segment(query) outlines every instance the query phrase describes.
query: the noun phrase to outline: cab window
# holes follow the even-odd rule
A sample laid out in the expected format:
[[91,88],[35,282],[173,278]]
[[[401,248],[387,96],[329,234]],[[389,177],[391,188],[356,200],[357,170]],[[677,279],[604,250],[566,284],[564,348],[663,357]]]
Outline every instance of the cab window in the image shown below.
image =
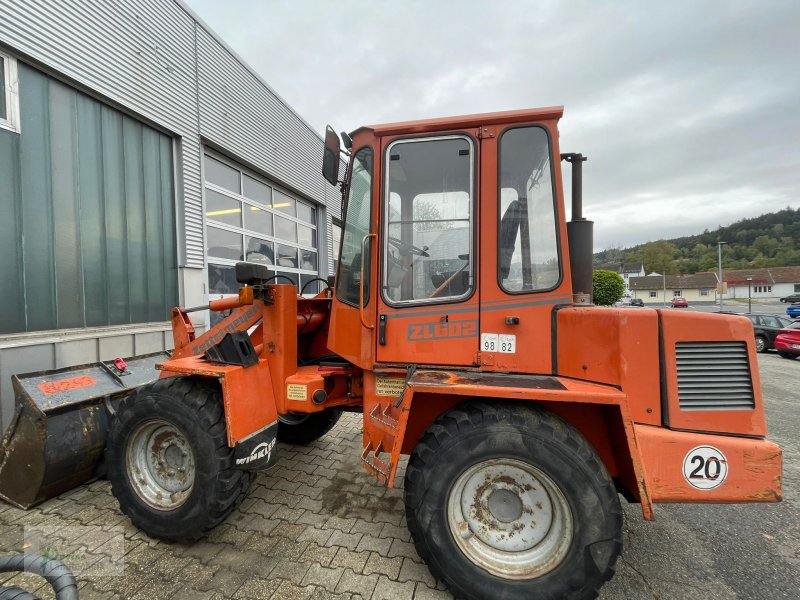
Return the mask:
[[[340,256],[336,281],[337,296],[341,301],[357,307],[359,300],[361,275],[361,256],[362,242],[370,229],[372,172],[373,156],[371,148],[365,147],[356,152],[352,161],[349,190],[346,202],[344,228],[341,240]],[[364,305],[368,304],[370,292],[370,279],[369,275],[371,248],[370,239],[364,245],[366,253],[364,260]]]
[[472,259],[473,233],[473,177],[474,149],[472,140],[464,136],[443,137],[396,141],[387,148],[387,187],[384,200],[384,216],[382,282],[384,299],[391,305],[445,302],[466,298],[472,293],[474,278],[474,263]]
[[499,194],[500,222],[498,238],[498,277],[500,285],[505,291],[514,293],[549,290],[557,286],[561,273],[549,141],[546,131],[540,126],[512,128],[503,133],[500,142],[499,171]]

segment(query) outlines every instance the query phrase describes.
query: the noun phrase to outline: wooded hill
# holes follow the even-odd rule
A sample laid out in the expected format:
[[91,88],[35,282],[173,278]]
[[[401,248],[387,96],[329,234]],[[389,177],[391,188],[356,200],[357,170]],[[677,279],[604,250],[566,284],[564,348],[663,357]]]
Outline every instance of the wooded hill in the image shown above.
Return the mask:
[[646,273],[654,272],[672,274],[692,273],[717,270],[717,241],[727,242],[723,249],[723,267],[727,269],[757,267],[800,266],[800,211],[788,207],[780,211],[742,220],[725,227],[720,227],[713,231],[706,230],[701,234],[651,242],[624,249],[610,248],[594,254],[595,269],[625,263],[644,263]]

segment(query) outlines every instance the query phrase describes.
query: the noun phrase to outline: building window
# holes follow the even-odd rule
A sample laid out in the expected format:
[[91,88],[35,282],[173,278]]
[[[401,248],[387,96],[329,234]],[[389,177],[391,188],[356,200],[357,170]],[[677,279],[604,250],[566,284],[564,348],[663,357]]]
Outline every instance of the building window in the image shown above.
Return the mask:
[[800,293],[800,284],[794,284],[794,292],[796,293]]
[[657,296],[657,292],[655,291],[650,291],[649,293],[649,297],[652,298],[656,298]]
[[316,207],[291,196],[269,182],[220,156],[207,153],[204,159],[204,180],[206,231],[206,248],[208,263],[209,291],[211,295],[236,294],[239,288],[234,272],[236,262],[244,260],[268,265],[278,274],[283,275],[277,282],[286,283],[286,276],[300,289],[305,286],[305,294],[316,293],[320,290],[320,282],[311,282],[319,273]]
[[682,290],[674,290],[673,295],[675,297],[682,297]]
[[19,124],[19,98],[18,89],[17,64],[16,59],[4,54],[0,53],[0,128],[7,129],[19,133],[20,129]]
[[4,309],[0,313],[0,334],[169,321],[169,309],[178,303],[177,249],[172,138],[20,63],[17,70],[24,101],[21,128],[25,133],[17,137],[0,128],[0,155],[11,160],[0,160],[0,266],[0,280],[5,285]]
[[707,289],[701,289],[700,292],[700,296],[705,297],[709,296],[709,290]]
[[772,286],[770,285],[771,286],[767,286],[767,293],[771,293],[772,291]]

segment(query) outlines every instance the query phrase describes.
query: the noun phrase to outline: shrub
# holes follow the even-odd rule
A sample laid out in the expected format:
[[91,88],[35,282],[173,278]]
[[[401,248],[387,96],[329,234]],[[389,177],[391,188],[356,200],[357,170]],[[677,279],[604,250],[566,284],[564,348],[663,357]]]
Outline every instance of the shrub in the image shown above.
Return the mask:
[[624,291],[624,283],[623,279],[618,273],[607,270],[593,270],[593,302],[598,305],[611,306],[622,298]]

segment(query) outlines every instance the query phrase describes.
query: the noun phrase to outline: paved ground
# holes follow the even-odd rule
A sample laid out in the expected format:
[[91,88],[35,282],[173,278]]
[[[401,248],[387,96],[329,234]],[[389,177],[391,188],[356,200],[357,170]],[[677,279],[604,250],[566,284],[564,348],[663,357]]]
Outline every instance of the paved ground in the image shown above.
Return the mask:
[[[106,481],[79,488],[26,513],[0,503],[0,551],[21,551],[25,527],[50,526],[56,540],[81,535],[82,553],[68,553],[67,560],[86,570],[97,557],[124,549],[124,567],[120,576],[79,577],[82,598],[138,598],[151,599],[272,598],[278,600],[338,598],[413,599],[421,600],[451,597],[432,578],[414,550],[403,519],[402,490],[384,490],[357,466],[361,440],[359,417],[348,414],[327,437],[308,447],[282,446],[282,465],[261,476],[241,508],[207,540],[190,546],[155,542],[134,529],[120,513]],[[643,523],[639,506],[626,506],[625,547],[615,578],[602,589],[602,599],[644,599],[797,598],[800,594],[800,435],[799,361],[788,361],[771,354],[759,357],[771,435],[785,449],[785,502],[777,505],[658,505],[656,522]],[[98,533],[116,527],[125,533],[117,547]],[[41,580],[29,575],[16,575],[12,581],[35,590]],[[37,592],[48,598],[44,587]]]

